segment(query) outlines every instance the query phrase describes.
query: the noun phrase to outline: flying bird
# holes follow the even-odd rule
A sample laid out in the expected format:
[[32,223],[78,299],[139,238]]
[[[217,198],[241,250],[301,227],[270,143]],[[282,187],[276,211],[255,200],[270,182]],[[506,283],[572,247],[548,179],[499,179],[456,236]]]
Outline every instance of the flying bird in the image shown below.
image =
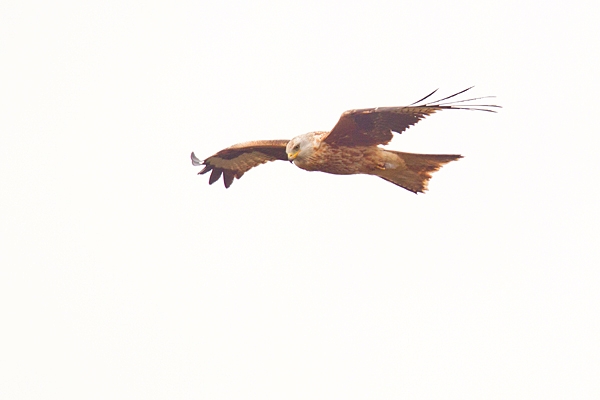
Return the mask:
[[383,107],[345,111],[331,131],[319,131],[306,133],[289,140],[264,140],[240,143],[222,150],[201,162],[192,151],[191,156],[193,166],[205,166],[198,174],[204,174],[212,170],[208,184],[213,184],[222,176],[226,188],[229,188],[235,178],[239,179],[250,169],[266,162],[278,160],[290,161],[298,167],[308,171],[319,171],[338,175],[365,174],[377,176],[412,192],[417,193],[426,191],[431,174],[447,163],[463,157],[459,155],[418,154],[388,150],[378,146],[387,144],[393,139],[393,132],[401,133],[422,119],[440,110],[473,110],[493,112],[496,105],[466,103],[492,96],[446,101],[467,91],[473,87],[433,102],[423,102],[434,94],[436,90],[411,105],[402,107]]

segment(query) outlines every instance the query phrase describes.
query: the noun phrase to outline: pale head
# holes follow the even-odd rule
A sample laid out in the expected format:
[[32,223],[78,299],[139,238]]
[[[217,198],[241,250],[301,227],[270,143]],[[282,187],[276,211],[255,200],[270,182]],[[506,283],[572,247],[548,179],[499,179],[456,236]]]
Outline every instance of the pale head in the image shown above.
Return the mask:
[[286,152],[288,156],[288,160],[293,161],[297,160],[300,161],[304,160],[314,153],[315,150],[319,148],[321,136],[326,132],[311,132],[297,136],[289,141],[286,147]]

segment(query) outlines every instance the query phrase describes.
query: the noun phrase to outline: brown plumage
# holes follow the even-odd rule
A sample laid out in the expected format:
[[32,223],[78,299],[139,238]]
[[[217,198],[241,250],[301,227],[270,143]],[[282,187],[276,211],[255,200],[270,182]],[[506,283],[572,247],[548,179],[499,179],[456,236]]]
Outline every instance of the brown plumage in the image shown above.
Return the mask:
[[[193,165],[203,165],[202,174],[212,171],[209,180],[210,185],[223,176],[225,187],[229,187],[235,178],[239,179],[249,169],[269,161],[280,160],[289,160],[302,169],[343,175],[352,174],[364,174],[375,175],[415,193],[424,192],[432,173],[440,169],[445,164],[463,157],[459,155],[437,155],[406,153],[384,149],[378,146],[388,144],[393,137],[393,132],[401,133],[427,116],[441,110],[453,109],[474,110],[493,112],[496,105],[485,105],[463,104],[484,97],[441,103],[470,89],[469,88],[435,102],[401,107],[386,107],[345,111],[338,122],[330,132],[312,132],[298,136],[290,140],[269,140],[241,143],[222,150],[201,162],[192,152],[191,156]],[[414,104],[424,101],[437,91],[434,91]]]

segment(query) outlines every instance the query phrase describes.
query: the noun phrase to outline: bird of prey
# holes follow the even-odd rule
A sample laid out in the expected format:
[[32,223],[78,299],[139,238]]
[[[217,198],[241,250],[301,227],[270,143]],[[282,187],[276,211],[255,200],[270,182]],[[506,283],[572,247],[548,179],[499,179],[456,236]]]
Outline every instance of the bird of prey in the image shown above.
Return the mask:
[[241,143],[222,150],[202,161],[192,153],[191,158],[194,166],[205,166],[198,174],[204,174],[212,170],[208,183],[213,185],[222,175],[226,189],[230,186],[235,178],[239,179],[247,171],[254,167],[269,161],[280,160],[290,161],[301,169],[342,175],[357,174],[365,174],[377,176],[412,192],[417,193],[426,191],[431,174],[447,163],[463,157],[459,155],[417,154],[388,150],[378,146],[390,143],[394,132],[401,133],[425,117],[441,110],[475,110],[493,112],[496,105],[466,103],[493,96],[480,97],[462,100],[446,101],[467,91],[473,87],[433,102],[423,102],[434,94],[436,90],[411,105],[402,107],[385,107],[351,110],[344,112],[337,123],[330,132],[322,131],[311,132],[296,137],[290,140],[264,140]]

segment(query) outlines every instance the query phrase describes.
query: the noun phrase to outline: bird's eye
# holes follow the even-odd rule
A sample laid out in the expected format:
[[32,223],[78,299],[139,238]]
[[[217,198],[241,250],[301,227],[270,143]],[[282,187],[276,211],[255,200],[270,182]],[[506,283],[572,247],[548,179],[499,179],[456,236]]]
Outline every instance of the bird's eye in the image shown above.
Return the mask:
[[299,146],[300,147],[298,143],[296,146],[295,145],[293,150],[296,150],[294,151],[299,150]]

